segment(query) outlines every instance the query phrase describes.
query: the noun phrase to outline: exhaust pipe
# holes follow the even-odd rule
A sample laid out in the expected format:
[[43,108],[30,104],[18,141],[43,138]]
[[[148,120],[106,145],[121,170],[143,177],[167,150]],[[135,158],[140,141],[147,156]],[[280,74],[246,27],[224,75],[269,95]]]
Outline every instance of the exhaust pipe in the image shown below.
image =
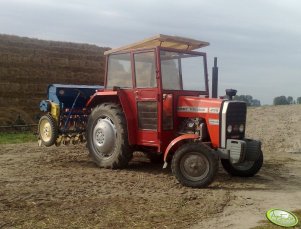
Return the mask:
[[217,57],[214,57],[214,65],[212,69],[212,98],[218,98],[218,72],[217,61]]

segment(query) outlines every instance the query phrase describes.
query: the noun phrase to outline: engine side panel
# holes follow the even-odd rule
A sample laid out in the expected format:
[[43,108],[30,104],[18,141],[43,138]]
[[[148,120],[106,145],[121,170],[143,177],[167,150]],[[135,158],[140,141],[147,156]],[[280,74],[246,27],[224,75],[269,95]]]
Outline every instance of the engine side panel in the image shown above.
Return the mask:
[[178,117],[196,118],[196,117],[204,119],[207,125],[211,141],[214,148],[218,148],[220,145],[220,119],[221,105],[223,100],[219,99],[205,98],[189,96],[180,96],[178,100],[177,113]]

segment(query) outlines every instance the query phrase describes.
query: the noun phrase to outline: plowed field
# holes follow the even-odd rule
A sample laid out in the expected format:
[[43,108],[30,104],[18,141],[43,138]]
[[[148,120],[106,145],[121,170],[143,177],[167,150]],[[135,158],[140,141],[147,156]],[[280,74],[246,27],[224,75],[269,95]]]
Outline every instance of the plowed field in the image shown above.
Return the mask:
[[0,228],[190,228],[249,228],[255,226],[261,220],[265,218],[265,211],[273,207],[285,208],[289,210],[301,209],[301,105],[252,108],[248,110],[247,136],[262,140],[265,160],[262,170],[253,178],[242,178],[232,177],[225,173],[221,166],[215,182],[205,189],[193,189],[180,186],[172,175],[170,169],[162,170],[161,165],[154,165],[141,155],[135,156],[128,169],[122,170],[110,170],[97,168],[89,157],[85,146],[38,147],[36,143],[32,143],[9,145],[1,145],[0,154]]

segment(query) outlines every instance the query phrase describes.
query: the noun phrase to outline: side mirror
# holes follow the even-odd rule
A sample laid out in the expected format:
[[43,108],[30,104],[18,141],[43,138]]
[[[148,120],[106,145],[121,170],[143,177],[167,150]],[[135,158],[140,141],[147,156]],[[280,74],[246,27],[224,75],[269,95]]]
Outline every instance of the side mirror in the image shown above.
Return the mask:
[[236,95],[237,91],[238,90],[232,89],[226,89],[226,94],[229,100],[232,100],[235,95]]

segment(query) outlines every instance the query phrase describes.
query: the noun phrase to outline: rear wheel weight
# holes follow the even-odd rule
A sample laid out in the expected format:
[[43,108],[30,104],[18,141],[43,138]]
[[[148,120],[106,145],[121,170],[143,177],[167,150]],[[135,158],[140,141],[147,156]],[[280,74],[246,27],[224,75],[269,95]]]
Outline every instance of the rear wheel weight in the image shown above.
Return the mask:
[[109,168],[113,169],[122,168],[126,167],[128,163],[132,157],[132,151],[130,147],[128,142],[128,138],[126,122],[123,112],[119,105],[112,103],[106,103],[98,106],[94,108],[88,119],[87,132],[87,145],[91,156],[96,164],[100,167]]
[[42,142],[42,144],[48,147],[54,144],[58,136],[58,128],[56,122],[53,117],[49,114],[42,116],[39,121],[38,129],[39,133],[39,138]]
[[171,165],[172,171],[175,176],[180,183],[185,186],[197,188],[202,188],[207,186],[212,183],[214,179],[218,169],[218,161],[212,153],[205,147],[200,144],[196,143],[190,143],[182,146],[176,151],[172,159],[172,163]]

